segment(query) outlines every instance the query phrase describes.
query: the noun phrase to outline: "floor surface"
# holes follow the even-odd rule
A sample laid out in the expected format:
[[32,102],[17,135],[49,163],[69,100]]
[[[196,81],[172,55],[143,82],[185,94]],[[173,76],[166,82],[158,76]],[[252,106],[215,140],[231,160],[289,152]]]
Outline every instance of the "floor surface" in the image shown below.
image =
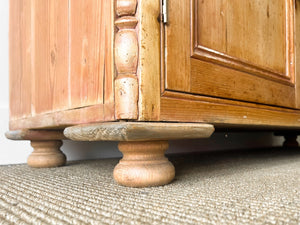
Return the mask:
[[300,149],[272,148],[274,149],[257,149],[240,151],[203,153],[175,156],[170,157],[176,168],[176,179],[171,184],[162,187],[146,188],[140,189],[123,187],[116,184],[111,176],[118,159],[71,162],[64,167],[49,169],[34,169],[24,165],[0,166],[0,224],[182,224],[300,224]]

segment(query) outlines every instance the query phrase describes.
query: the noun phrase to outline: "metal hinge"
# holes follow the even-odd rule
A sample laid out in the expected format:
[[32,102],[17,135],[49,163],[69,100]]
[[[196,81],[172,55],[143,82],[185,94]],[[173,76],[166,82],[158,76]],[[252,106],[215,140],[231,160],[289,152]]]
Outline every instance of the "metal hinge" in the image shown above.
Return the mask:
[[162,0],[162,22],[165,24],[169,23],[168,22],[168,0]]

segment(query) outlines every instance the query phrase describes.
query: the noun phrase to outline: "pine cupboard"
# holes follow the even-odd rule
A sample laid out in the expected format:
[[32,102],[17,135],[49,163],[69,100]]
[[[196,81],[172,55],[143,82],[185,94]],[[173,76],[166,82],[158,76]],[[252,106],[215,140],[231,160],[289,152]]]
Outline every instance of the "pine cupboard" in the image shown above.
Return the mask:
[[10,130],[5,135],[12,140],[30,140],[34,150],[27,160],[31,167],[51,167],[65,165],[66,158],[59,149],[63,139],[83,141],[119,141],[119,148],[124,157],[114,169],[114,178],[121,185],[140,187],[163,185],[171,182],[175,175],[175,168],[164,155],[169,140],[178,139],[207,138],[213,133],[215,128],[247,128],[279,130],[286,136],[286,144],[297,144],[296,139],[300,124],[300,50],[300,0],[112,0],[10,0]]

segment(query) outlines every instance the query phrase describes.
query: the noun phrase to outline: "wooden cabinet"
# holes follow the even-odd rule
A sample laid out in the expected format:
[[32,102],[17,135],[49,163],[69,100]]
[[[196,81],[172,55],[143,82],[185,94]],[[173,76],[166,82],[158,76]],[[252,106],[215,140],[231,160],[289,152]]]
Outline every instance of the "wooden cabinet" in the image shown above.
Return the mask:
[[169,24],[165,29],[166,59],[166,89],[170,90],[251,102],[295,108],[296,104],[295,98],[296,94],[294,85],[295,81],[294,36],[294,2],[278,0],[274,1],[248,0],[241,1],[237,0],[225,1],[219,0],[203,1],[193,0],[190,5],[185,1],[169,0],[170,9]]
[[114,15],[112,9],[113,1],[75,0],[62,0],[58,1],[46,0],[10,0],[10,7],[10,125],[12,129],[52,127],[75,124],[81,121],[84,122],[114,120],[113,73],[113,34],[114,30],[113,19]]
[[[298,0],[151,0],[62,0],[58,2],[49,0],[10,0],[10,131],[6,135],[12,139],[27,139],[33,142],[35,160],[29,162],[33,166],[55,166],[63,164],[58,140],[65,138],[84,141],[112,140],[121,141],[120,148],[125,155],[115,170],[115,179],[122,184],[132,186],[158,185],[170,182],[174,176],[174,167],[162,156],[167,146],[165,141],[173,139],[210,137],[214,127],[230,127],[266,129],[298,130],[300,126],[299,82],[300,78],[300,54],[298,50],[300,42],[300,16]],[[55,151],[60,163],[45,164],[52,151]],[[44,156],[40,156],[43,148]]]

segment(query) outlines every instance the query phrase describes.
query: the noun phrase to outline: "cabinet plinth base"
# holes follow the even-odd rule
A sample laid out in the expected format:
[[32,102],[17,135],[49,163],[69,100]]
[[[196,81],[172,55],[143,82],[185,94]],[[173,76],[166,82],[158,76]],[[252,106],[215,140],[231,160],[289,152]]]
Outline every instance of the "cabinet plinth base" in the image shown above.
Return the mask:
[[32,146],[34,150],[28,158],[27,163],[29,166],[39,168],[43,168],[56,167],[65,165],[66,161],[66,156],[61,152],[60,148],[62,145],[62,141],[58,140],[53,140],[51,141],[31,141],[31,146]]
[[144,187],[157,186],[164,185],[170,183],[174,179],[175,175],[175,169],[172,163],[164,156],[164,152],[168,149],[168,141],[140,141],[138,142],[120,142],[118,146],[119,146],[119,150],[123,153],[123,159],[120,160],[119,164],[115,167],[114,172],[114,179],[120,184],[125,186],[134,187]]

